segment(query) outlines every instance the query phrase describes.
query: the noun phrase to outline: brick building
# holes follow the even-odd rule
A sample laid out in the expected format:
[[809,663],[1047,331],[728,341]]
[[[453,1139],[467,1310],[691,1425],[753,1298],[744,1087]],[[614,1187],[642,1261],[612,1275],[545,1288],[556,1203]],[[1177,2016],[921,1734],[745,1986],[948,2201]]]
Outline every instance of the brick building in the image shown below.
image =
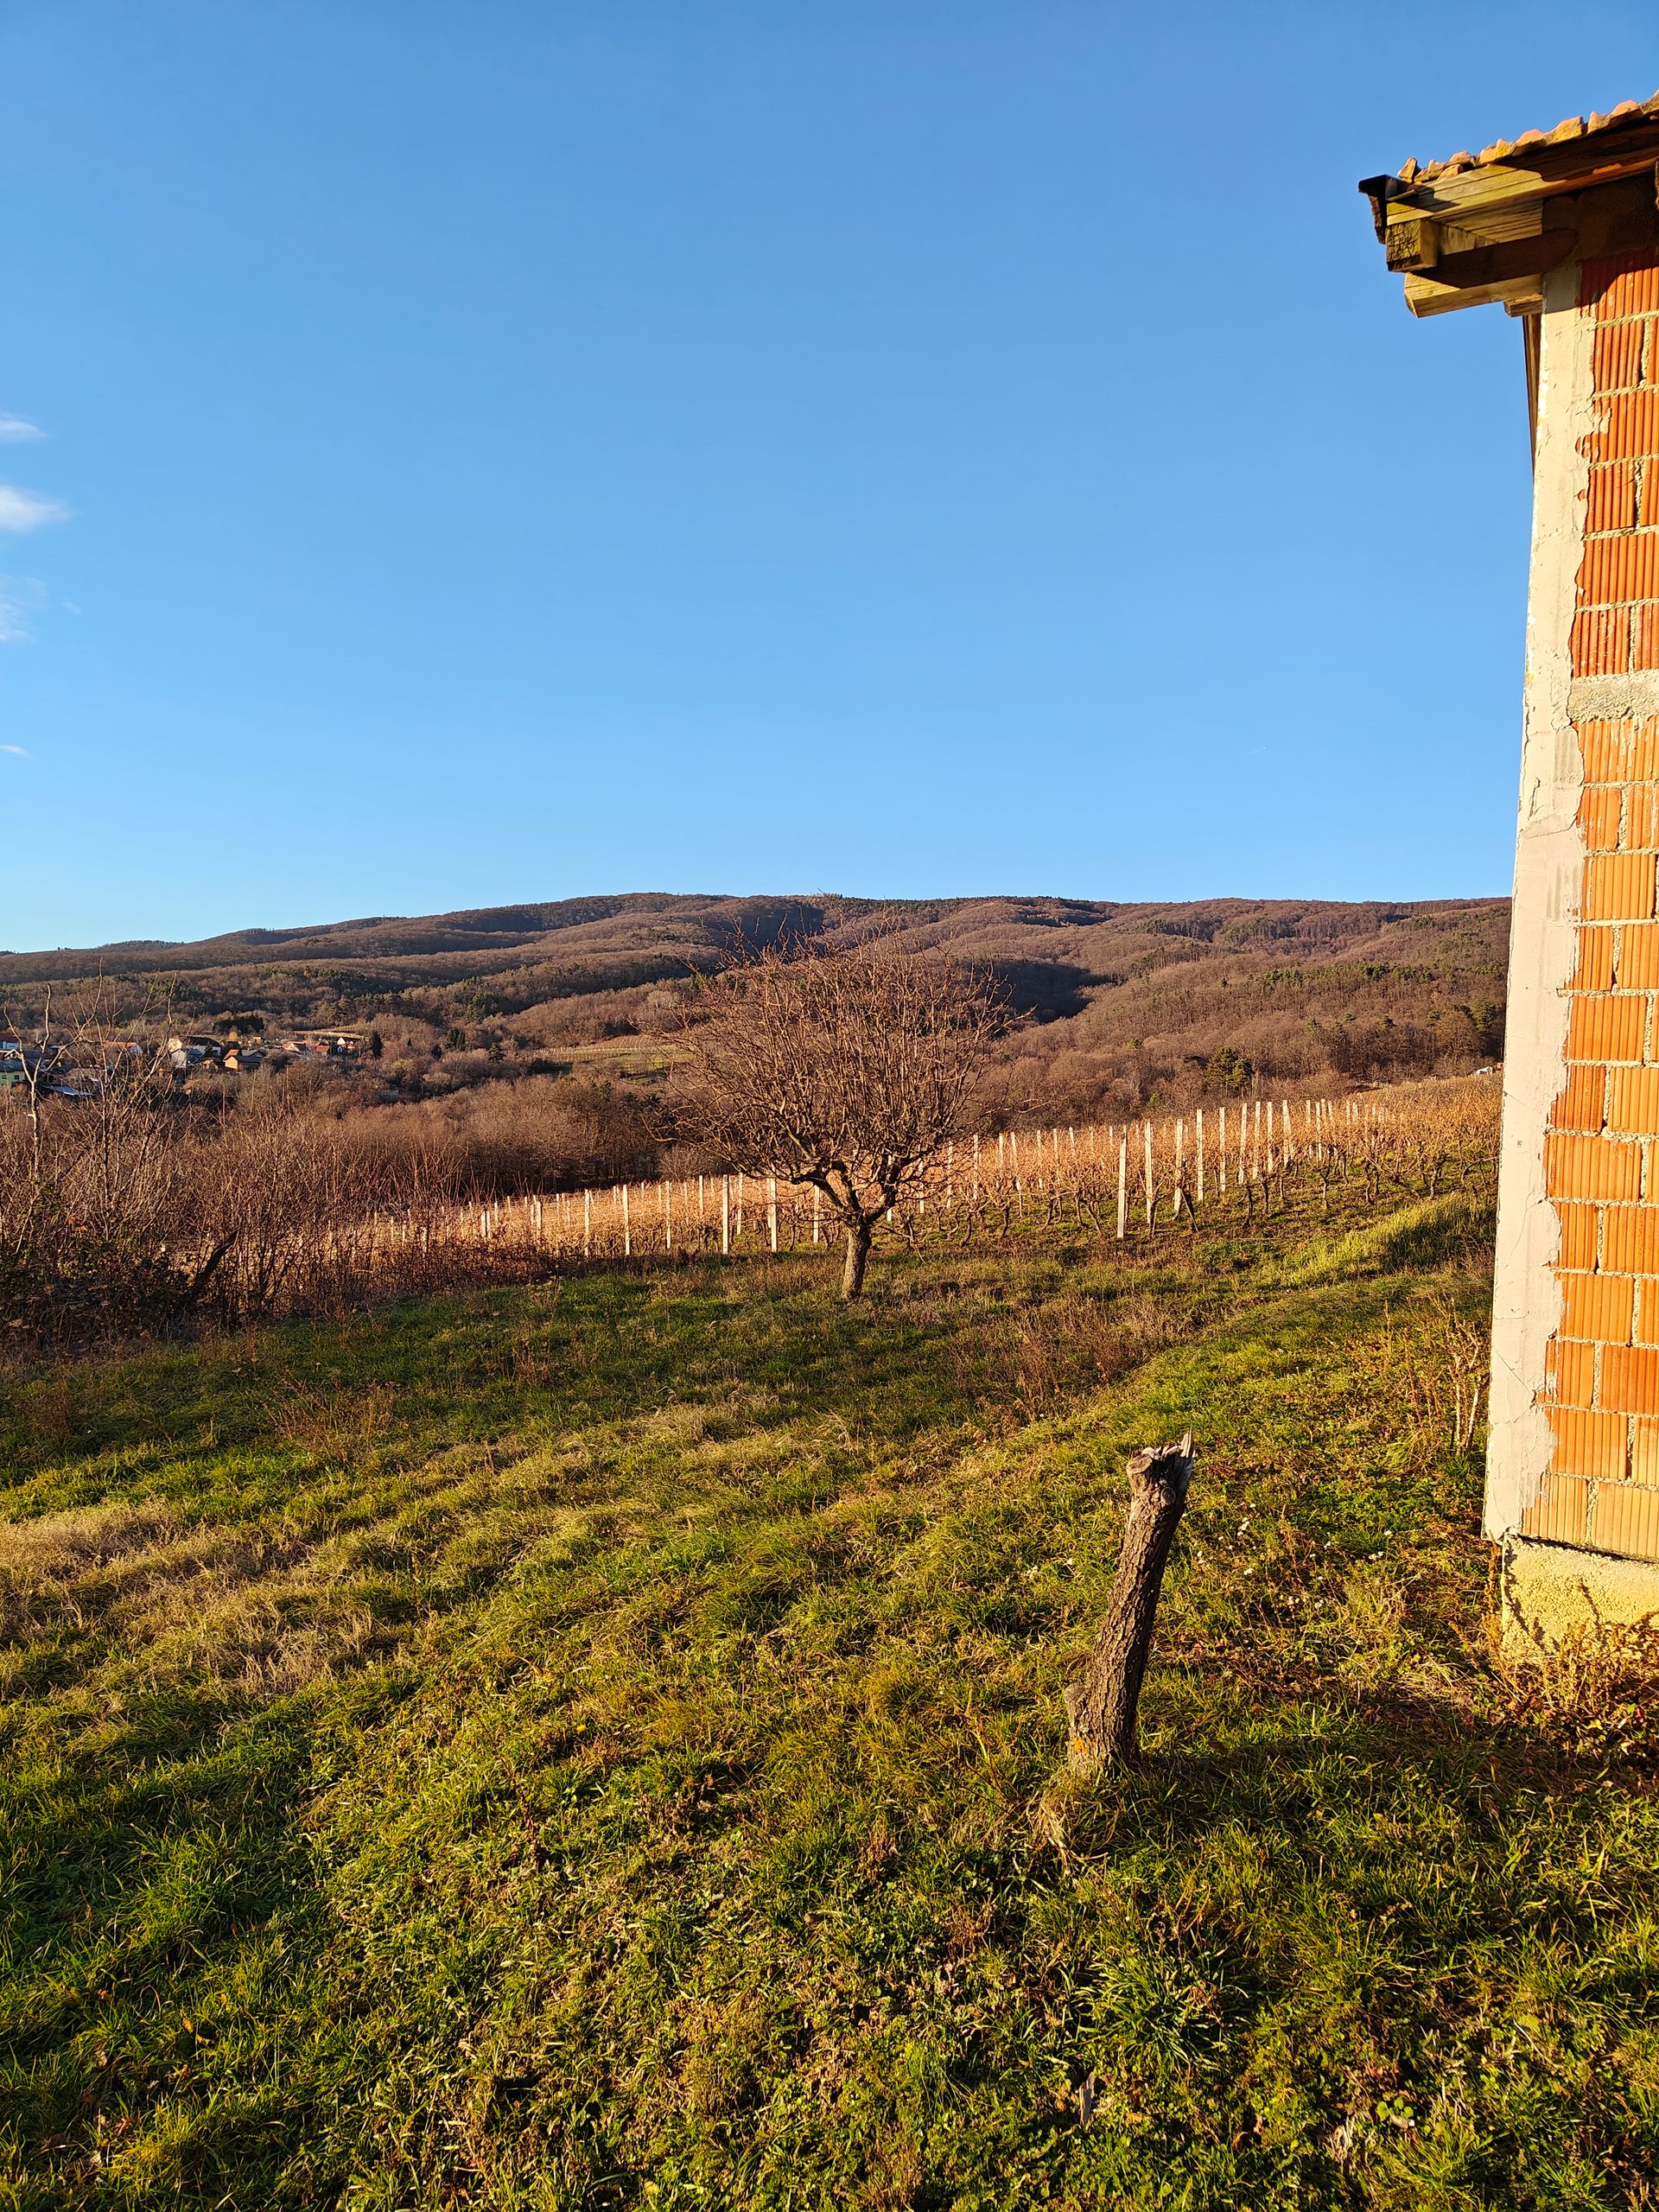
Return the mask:
[[1659,1606],[1659,95],[1650,100],[1363,183],[1386,253],[1418,315],[1497,303],[1520,321],[1533,426],[1535,491],[1497,1242],[1486,1529],[1503,1545],[1511,1617],[1549,1633],[1586,1615],[1630,1620]]

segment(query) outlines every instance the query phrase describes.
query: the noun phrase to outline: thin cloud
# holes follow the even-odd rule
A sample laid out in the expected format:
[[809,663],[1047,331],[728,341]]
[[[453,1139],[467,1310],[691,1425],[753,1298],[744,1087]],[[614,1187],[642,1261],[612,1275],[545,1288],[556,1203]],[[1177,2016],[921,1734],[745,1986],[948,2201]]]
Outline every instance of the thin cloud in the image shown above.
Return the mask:
[[17,745],[7,743],[0,745],[0,752],[22,759],[31,759],[35,757],[25,748]]
[[0,645],[28,643],[33,635],[29,618],[47,603],[47,589],[37,579],[0,575]]
[[22,417],[0,412],[0,442],[30,442],[44,439],[48,434],[40,427]]
[[68,519],[71,511],[67,504],[54,497],[0,482],[0,531],[20,533],[30,531],[43,524]]

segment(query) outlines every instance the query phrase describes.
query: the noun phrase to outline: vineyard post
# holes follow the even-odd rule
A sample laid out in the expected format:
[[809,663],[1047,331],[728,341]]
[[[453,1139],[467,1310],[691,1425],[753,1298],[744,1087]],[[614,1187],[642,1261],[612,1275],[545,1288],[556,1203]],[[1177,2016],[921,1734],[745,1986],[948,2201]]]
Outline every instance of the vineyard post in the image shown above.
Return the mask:
[[623,1257],[631,1258],[631,1231],[628,1183],[625,1180],[620,1187],[623,1241]]
[[672,1248],[671,1185],[668,1180],[664,1179],[662,1185],[663,1216],[665,1250],[671,1252]]
[[775,1174],[767,1176],[767,1217],[770,1249],[774,1255],[779,1250],[778,1230],[777,1183]]
[[822,1192],[815,1184],[812,1190],[812,1242],[815,1247],[821,1243],[821,1221]]
[[972,1204],[976,1207],[979,1200],[980,1192],[979,1162],[980,1139],[976,1132],[972,1142]]
[[721,1249],[722,1255],[729,1255],[730,1249],[730,1177],[723,1175],[721,1179]]
[[1127,1128],[1120,1134],[1117,1174],[1116,1237],[1119,1242],[1124,1241],[1127,1232],[1128,1194],[1127,1168],[1128,1147]]
[[1148,1116],[1143,1122],[1144,1152],[1145,1202],[1146,1225],[1149,1236],[1154,1231],[1154,1133],[1152,1122]]
[[582,1248],[584,1259],[589,1257],[591,1253],[592,1205],[592,1189],[583,1189],[583,1219]]
[[1196,1111],[1196,1193],[1198,1205],[1204,1204],[1205,1189],[1205,1155],[1204,1109],[1200,1107]]

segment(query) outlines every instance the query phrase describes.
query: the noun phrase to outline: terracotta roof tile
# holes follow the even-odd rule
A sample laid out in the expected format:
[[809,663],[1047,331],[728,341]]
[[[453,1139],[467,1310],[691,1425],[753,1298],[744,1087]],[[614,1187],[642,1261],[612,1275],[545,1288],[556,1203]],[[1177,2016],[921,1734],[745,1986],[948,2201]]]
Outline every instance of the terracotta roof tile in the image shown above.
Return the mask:
[[1512,140],[1497,140],[1476,155],[1463,149],[1445,160],[1420,164],[1410,159],[1395,173],[1402,181],[1424,182],[1503,161],[1523,149],[1540,145],[1554,145],[1659,118],[1659,92],[1645,101],[1625,100],[1605,114],[1568,118],[1548,131],[1532,130]]

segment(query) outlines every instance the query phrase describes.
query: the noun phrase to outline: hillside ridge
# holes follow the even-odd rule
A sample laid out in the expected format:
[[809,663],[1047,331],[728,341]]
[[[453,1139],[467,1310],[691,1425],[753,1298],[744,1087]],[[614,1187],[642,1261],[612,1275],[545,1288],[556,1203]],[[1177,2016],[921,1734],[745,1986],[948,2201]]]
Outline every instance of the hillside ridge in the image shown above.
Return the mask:
[[1333,1072],[1361,1080],[1469,1069],[1501,1054],[1509,908],[1507,899],[1091,900],[1037,893],[885,901],[831,893],[631,893],[398,916],[240,929],[195,940],[0,953],[0,1015],[14,1023],[39,1021],[48,988],[64,1005],[101,977],[128,998],[160,997],[181,1027],[256,1013],[268,1023],[375,1025],[384,1034],[385,1071],[420,1071],[426,1086],[461,1079],[473,1054],[479,1076],[508,1075],[574,1049],[666,1034],[679,1024],[688,982],[790,937],[833,943],[882,916],[905,948],[950,954],[995,974],[1017,1018],[999,1076],[1009,1111],[1135,1109],[1147,1099],[1259,1078],[1294,1083]]
[[191,971],[292,956],[309,946],[338,957],[372,959],[398,952],[472,949],[488,938],[512,946],[618,919],[706,919],[720,925],[722,938],[750,917],[760,938],[768,916],[794,921],[805,935],[887,912],[904,927],[969,915],[1000,916],[1032,926],[1095,927],[1109,921],[1199,924],[1258,915],[1284,925],[1284,935],[1342,933],[1343,920],[1377,925],[1509,908],[1508,899],[1476,897],[1414,901],[1260,899],[1228,896],[1184,901],[1096,901],[1050,893],[999,893],[912,899],[861,899],[830,893],[678,893],[637,892],[447,911],[420,916],[377,915],[286,925],[251,925],[195,939],[128,939],[92,946],[0,950],[0,982],[22,983],[66,976]]

